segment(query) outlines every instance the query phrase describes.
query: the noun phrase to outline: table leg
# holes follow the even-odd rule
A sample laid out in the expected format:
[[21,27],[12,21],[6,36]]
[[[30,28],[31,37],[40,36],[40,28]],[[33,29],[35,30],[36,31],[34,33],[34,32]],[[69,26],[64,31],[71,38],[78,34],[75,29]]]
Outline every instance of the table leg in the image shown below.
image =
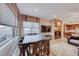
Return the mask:
[[23,49],[22,47],[23,52],[23,56],[25,56],[25,46],[23,44]]

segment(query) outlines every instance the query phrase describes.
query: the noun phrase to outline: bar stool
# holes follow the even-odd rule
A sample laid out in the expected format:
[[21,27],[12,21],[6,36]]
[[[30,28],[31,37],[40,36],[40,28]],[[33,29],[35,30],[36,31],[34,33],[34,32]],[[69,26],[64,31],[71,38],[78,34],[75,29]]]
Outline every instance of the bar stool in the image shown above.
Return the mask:
[[20,50],[20,52],[19,56],[25,56],[25,45],[21,43],[18,43],[18,46]]
[[43,56],[47,55],[48,57],[50,54],[50,49],[49,44],[49,40],[43,40],[41,44],[42,44],[41,48],[42,52],[41,50],[41,55]]
[[29,48],[29,52],[31,56],[39,56],[40,54],[40,40],[39,42],[35,42],[31,43],[30,44],[28,48]]

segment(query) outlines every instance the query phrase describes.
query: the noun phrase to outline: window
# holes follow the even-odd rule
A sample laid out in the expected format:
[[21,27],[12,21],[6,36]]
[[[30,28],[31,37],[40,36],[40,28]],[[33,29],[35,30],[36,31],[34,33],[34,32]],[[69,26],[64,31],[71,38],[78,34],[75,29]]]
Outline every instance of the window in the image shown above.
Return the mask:
[[15,31],[14,27],[6,26],[4,25],[0,25],[0,44],[3,42],[8,40],[8,41],[15,37],[15,34],[14,31],[15,33],[14,29]]
[[34,33],[39,34],[40,32],[40,24],[39,23],[31,22],[23,22],[24,31],[24,35],[26,35],[30,33]]

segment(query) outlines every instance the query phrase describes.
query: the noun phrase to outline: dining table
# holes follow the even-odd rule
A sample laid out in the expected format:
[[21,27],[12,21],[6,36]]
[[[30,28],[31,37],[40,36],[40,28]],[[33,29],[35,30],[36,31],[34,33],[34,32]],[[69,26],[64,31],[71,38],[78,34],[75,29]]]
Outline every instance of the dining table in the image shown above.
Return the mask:
[[25,36],[20,44],[18,44],[20,49],[20,56],[26,56],[24,55],[31,56],[41,56],[48,55],[46,56],[50,55],[50,39],[51,41],[50,37],[46,37],[38,35],[33,35],[35,36],[31,35],[33,36]]

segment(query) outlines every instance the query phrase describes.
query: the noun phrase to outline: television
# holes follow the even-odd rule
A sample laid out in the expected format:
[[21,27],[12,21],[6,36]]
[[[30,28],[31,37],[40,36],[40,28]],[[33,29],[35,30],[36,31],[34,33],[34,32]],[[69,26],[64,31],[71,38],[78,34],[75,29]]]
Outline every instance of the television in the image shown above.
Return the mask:
[[41,32],[51,32],[51,26],[41,25]]

